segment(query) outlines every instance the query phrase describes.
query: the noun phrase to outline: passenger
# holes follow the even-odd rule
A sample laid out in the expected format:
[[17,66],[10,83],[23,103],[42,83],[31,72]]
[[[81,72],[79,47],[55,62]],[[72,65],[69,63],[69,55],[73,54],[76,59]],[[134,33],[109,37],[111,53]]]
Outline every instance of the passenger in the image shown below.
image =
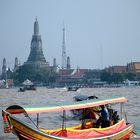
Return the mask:
[[109,119],[112,120],[112,116],[114,111],[113,110],[111,107],[111,105],[107,104],[106,106],[108,110],[109,114]]
[[94,111],[97,112],[101,113],[101,115],[97,121],[96,126],[98,128],[99,128],[100,124],[102,128],[110,126],[110,117],[109,112],[105,105],[101,105],[100,108],[101,106],[101,110],[99,111]]
[[97,118],[97,114],[91,109],[90,114],[91,125],[91,129],[92,128],[96,127]]
[[[86,128],[87,126],[87,128],[92,127],[96,127],[96,123],[97,119],[96,117],[97,115],[93,110],[93,108],[87,108],[86,110],[85,108],[84,116],[82,122],[82,128]],[[90,124],[86,126],[86,123],[89,123],[90,121]]]
[[112,116],[113,124],[119,123],[118,122],[120,119],[118,114],[117,111],[114,111],[113,115]]
[[107,104],[106,105],[107,108],[109,113],[110,118],[109,116],[110,124],[111,125],[113,125],[113,117],[112,119],[114,111],[111,107],[111,105]]

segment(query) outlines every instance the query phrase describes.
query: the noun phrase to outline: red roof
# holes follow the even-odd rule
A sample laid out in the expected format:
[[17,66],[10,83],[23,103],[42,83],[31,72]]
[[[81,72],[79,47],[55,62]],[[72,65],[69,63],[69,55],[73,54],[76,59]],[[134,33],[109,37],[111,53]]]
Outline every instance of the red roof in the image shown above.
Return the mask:
[[59,72],[60,75],[63,76],[70,76],[74,69],[60,69]]
[[78,78],[83,77],[88,70],[89,69],[77,69],[76,70],[74,73],[73,71],[72,78]]
[[62,76],[69,76],[73,78],[79,78],[84,76],[84,74],[89,70],[87,69],[82,69],[76,68],[78,69],[61,69],[59,70],[59,74]]

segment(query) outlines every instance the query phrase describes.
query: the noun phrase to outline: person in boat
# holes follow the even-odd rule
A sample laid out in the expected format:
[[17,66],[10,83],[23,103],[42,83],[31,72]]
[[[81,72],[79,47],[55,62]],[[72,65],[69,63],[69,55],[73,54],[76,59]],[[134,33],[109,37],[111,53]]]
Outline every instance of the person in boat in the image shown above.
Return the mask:
[[[94,110],[93,112],[93,108],[86,108],[88,109],[84,109],[82,115],[83,115],[82,118],[82,129],[88,128],[91,127],[96,127],[97,118],[97,114],[96,114]],[[90,122],[89,126],[86,126],[86,122],[87,123]]]
[[104,105],[99,106],[101,107],[101,110],[100,111],[96,111],[96,110],[94,111],[102,114],[100,116],[96,123],[96,126],[98,129],[100,125],[102,128],[109,127],[110,125],[110,115],[108,110],[106,106]]
[[112,120],[113,124],[119,123],[118,122],[120,119],[117,111],[114,111],[112,116]]
[[109,120],[112,121],[112,118],[114,110],[112,109],[110,104],[107,104],[105,105],[109,113]]
[[111,106],[112,105],[107,104],[106,106],[109,112],[110,119],[109,117],[111,125],[116,124],[120,119],[117,111],[112,109]]
[[95,128],[96,127],[96,123],[99,118],[97,114],[98,113],[95,113],[91,108],[90,116],[91,124],[91,128]]
[[96,127],[96,123],[98,119],[98,116],[93,109],[96,109],[97,111],[97,108],[89,108],[88,114],[87,117],[88,115],[91,123],[90,127]]

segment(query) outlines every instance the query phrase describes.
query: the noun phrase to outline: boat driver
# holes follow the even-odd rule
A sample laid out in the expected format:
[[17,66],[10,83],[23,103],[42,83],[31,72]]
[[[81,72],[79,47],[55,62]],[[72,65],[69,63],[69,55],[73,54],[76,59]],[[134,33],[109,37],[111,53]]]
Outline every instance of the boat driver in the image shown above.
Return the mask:
[[96,127],[99,128],[100,124],[102,128],[110,126],[110,118],[109,120],[110,117],[109,112],[105,105],[101,105],[100,108],[101,106],[101,110],[99,111],[94,111],[100,113],[101,113],[101,114],[98,120],[97,119]]

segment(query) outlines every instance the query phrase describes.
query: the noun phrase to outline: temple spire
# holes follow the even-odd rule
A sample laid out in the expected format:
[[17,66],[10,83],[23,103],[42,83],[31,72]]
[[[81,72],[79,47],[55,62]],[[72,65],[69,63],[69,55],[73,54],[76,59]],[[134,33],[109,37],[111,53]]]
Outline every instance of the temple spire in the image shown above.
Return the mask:
[[34,35],[39,35],[39,25],[37,20],[37,16],[35,19],[34,26]]
[[30,51],[29,58],[28,56],[27,62],[24,63],[24,65],[32,65],[34,67],[39,69],[39,68],[43,67],[47,67],[49,66],[48,61],[47,63],[43,53],[42,44],[41,35],[39,35],[39,25],[36,17],[34,24],[34,33],[32,37]]
[[6,60],[7,59],[3,58],[3,63],[2,70],[2,74],[1,78],[5,80],[6,80],[7,73],[7,69]]

